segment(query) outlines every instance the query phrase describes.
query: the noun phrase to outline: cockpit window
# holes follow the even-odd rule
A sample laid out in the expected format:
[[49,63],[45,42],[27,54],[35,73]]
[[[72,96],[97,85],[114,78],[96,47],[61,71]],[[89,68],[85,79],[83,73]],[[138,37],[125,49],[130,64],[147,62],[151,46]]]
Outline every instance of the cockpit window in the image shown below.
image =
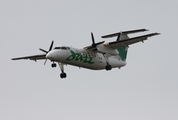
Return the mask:
[[56,47],[53,49],[58,49],[67,50],[67,48],[65,47]]
[[56,47],[53,49],[61,49],[61,47]]
[[61,47],[61,49],[66,50],[68,49],[65,47]]

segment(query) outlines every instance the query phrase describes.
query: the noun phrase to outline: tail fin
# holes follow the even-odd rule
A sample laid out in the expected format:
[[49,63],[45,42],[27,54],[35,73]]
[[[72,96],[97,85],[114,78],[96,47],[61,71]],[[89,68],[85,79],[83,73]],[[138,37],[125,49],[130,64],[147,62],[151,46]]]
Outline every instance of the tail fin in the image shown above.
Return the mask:
[[[104,38],[117,37],[116,41],[120,41],[129,39],[128,33],[129,34],[140,32],[149,31],[146,29],[136,29],[138,30],[133,30],[120,32],[107,35],[102,36],[102,38]],[[127,56],[128,48],[127,46],[122,46],[124,47],[121,47],[117,49],[119,53],[119,58],[120,56],[121,60],[126,61]]]
[[[128,49],[128,47],[124,46],[122,47],[117,49],[119,53],[119,58],[120,56],[121,60],[126,61]],[[122,33],[122,31],[118,36],[116,41],[125,40],[125,39],[129,39],[128,35],[126,33]]]
[[116,41],[124,40],[129,39],[128,35],[124,33],[123,34],[122,32],[118,34]]
[[121,60],[126,61],[128,49],[128,47],[122,47],[117,49],[119,53],[119,55],[121,59]]

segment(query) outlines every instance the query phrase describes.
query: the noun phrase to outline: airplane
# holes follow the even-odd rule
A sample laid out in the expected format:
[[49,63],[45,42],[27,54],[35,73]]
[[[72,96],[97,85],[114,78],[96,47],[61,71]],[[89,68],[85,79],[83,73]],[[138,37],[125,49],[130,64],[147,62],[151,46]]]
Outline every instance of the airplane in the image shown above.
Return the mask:
[[161,34],[156,32],[136,37],[129,38],[128,34],[132,34],[135,33],[149,31],[146,29],[136,29],[138,30],[123,31],[112,34],[101,36],[102,38],[106,38],[117,37],[116,41],[111,42],[107,42],[103,41],[96,43],[94,37],[93,33],[91,33],[92,44],[89,46],[80,49],[67,46],[58,46],[53,48],[52,50],[54,41],[52,41],[48,51],[40,48],[38,49],[45,53],[43,54],[35,55],[23,57],[13,58],[11,59],[14,60],[27,59],[36,61],[39,60],[45,60],[44,65],[45,65],[48,59],[52,62],[51,67],[53,68],[57,66],[56,64],[57,62],[61,71],[60,77],[62,78],[66,78],[68,76],[67,75],[64,71],[64,65],[71,65],[88,69],[95,70],[102,70],[104,69],[108,71],[112,69],[113,68],[120,68],[126,65],[127,52],[130,45],[134,44],[138,42],[144,42],[149,37],[150,37]]

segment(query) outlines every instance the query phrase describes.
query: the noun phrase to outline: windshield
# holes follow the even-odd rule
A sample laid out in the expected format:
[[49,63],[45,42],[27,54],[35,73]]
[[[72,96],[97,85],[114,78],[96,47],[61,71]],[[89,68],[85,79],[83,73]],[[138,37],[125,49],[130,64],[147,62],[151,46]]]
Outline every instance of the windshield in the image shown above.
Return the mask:
[[67,50],[67,48],[65,47],[56,47],[53,49],[58,49]]

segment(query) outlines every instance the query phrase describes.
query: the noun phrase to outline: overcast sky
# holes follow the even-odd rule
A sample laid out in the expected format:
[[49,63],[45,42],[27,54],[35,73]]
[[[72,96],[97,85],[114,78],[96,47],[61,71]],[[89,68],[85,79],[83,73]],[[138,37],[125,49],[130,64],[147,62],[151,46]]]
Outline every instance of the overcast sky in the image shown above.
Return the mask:
[[[71,1],[51,0],[0,0],[0,54],[1,58],[0,73],[0,120],[57,120],[61,119],[66,120],[178,120],[178,77],[177,73],[178,63],[177,51],[178,39],[178,13],[177,0],[149,0],[145,1],[141,0],[92,0],[75,0]],[[140,43],[130,46],[127,58],[127,65],[120,69],[112,69],[112,71],[95,71],[74,67],[69,65],[65,66],[65,71],[68,75],[66,79],[61,80],[59,67],[52,69],[50,61],[44,66],[44,61],[40,61],[36,62],[28,60],[12,61],[11,58],[43,53],[37,49],[42,48],[48,50],[52,40],[54,40],[54,46],[66,45],[81,48],[85,47],[91,44],[91,39],[90,32],[94,33],[96,41],[102,41],[101,35],[113,33],[126,30],[138,29],[145,28],[151,31],[144,33],[160,32],[161,35],[149,38],[144,44]],[[115,40],[115,38],[110,39],[105,39],[106,41]]]

